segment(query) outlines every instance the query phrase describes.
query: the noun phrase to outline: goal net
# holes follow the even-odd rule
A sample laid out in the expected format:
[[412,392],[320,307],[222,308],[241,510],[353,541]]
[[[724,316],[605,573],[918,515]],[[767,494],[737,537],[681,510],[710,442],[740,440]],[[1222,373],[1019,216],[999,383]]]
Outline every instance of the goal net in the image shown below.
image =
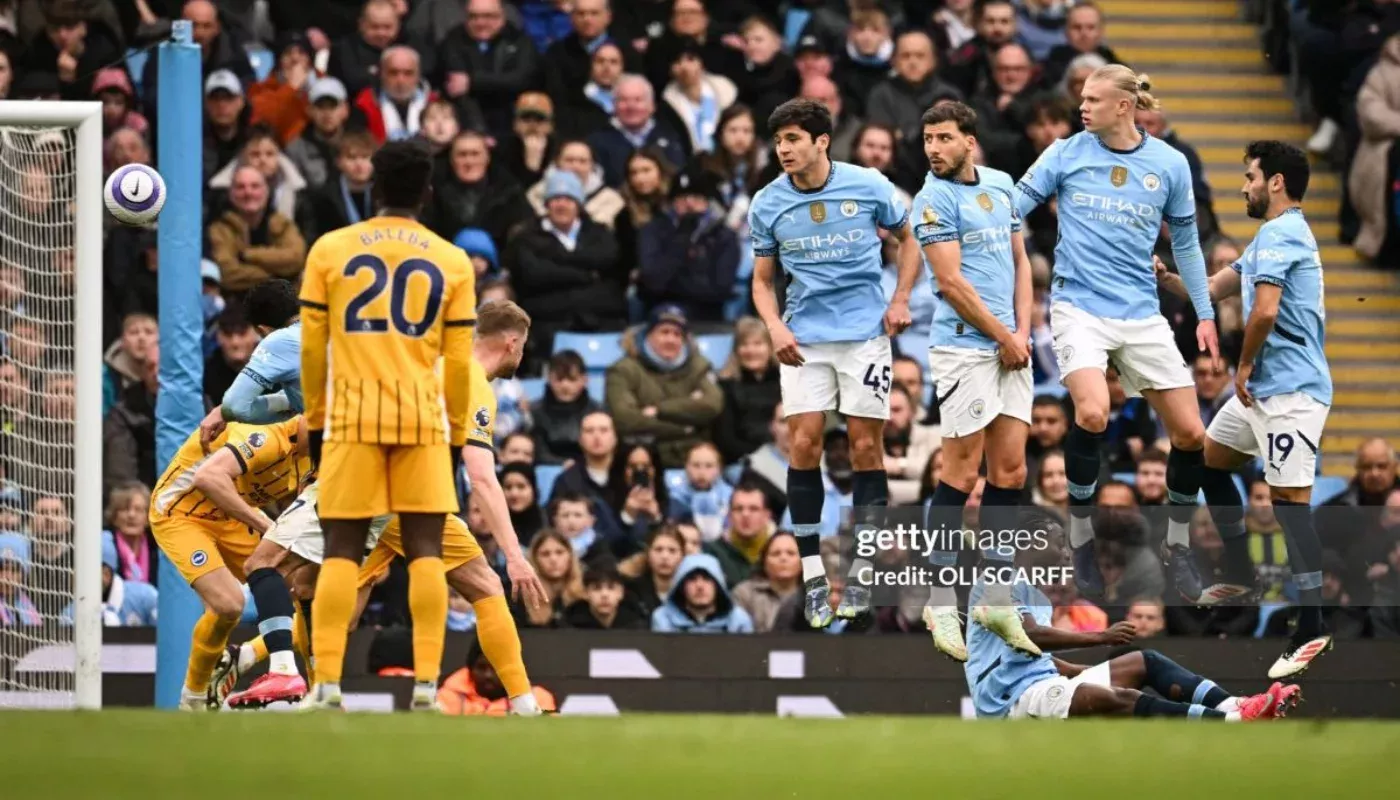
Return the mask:
[[0,707],[99,707],[103,583],[101,561],[101,381],[101,130],[100,105],[94,103],[0,102],[0,371],[0,607]]

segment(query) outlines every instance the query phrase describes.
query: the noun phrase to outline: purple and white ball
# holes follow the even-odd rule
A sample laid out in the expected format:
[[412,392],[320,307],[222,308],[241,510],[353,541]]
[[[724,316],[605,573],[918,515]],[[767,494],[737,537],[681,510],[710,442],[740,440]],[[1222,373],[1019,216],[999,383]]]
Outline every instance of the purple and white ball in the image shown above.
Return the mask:
[[165,182],[156,169],[140,164],[130,164],[114,171],[108,179],[104,188],[105,205],[114,218],[127,225],[144,226],[152,224],[158,216],[165,203],[167,194]]

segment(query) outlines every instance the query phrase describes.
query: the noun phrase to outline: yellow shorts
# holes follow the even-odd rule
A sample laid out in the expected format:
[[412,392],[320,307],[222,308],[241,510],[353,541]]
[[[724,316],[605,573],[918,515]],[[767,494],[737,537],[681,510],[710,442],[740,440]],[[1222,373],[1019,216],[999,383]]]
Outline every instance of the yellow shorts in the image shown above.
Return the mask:
[[391,513],[455,514],[459,509],[455,477],[452,473],[449,445],[398,446],[332,441],[324,444],[322,461],[318,471],[320,487],[319,516],[324,519],[365,519]]
[[[361,566],[357,583],[361,588],[371,583],[388,568],[394,557],[404,555],[399,521],[396,515],[390,522],[381,535],[377,544]],[[442,550],[444,567],[448,571],[483,555],[480,546],[463,521],[455,515],[448,515],[444,529]]]
[[215,521],[181,516],[154,519],[151,526],[156,543],[191,585],[199,578],[222,567],[227,567],[240,583],[245,579],[243,564],[254,551],[261,537],[244,523],[232,520]]

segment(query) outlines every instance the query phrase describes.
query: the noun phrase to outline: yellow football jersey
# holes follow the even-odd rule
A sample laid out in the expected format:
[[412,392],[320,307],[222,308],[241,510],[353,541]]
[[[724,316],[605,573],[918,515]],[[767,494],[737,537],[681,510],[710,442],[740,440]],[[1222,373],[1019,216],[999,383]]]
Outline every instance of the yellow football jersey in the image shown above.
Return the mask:
[[[309,252],[300,295],[302,307],[302,384],[309,427],[324,430],[324,440],[395,445],[464,444],[469,414],[469,373],[476,300],[473,268],[465,253],[412,219],[382,215],[329,233],[318,239]],[[444,361],[442,387],[435,371],[440,356]]]
[[[266,425],[229,424],[225,430],[211,445],[210,453],[226,448],[233,452],[243,472],[234,482],[241,497],[255,508],[277,503],[295,496],[302,478],[310,469],[309,457],[297,455],[296,437],[300,418],[295,417],[284,422]],[[152,521],[172,516],[221,521],[231,518],[194,485],[195,471],[208,458],[201,447],[199,430],[188,437],[158,482],[152,495],[149,517]]]
[[498,408],[497,399],[484,369],[474,357],[469,364],[469,384],[470,396],[473,407],[467,435],[467,443],[494,450],[494,429]]

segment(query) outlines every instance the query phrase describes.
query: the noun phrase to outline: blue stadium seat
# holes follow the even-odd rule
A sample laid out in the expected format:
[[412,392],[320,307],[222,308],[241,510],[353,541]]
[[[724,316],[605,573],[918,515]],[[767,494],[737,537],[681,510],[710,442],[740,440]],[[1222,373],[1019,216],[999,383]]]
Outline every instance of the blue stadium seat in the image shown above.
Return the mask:
[[1048,395],[1059,398],[1063,398],[1066,394],[1066,388],[1057,382],[1047,383],[1038,384],[1033,387],[1033,396]]
[[1135,486],[1135,481],[1136,477],[1135,472],[1116,472],[1111,475],[1112,479],[1126,484],[1130,486]]
[[928,358],[929,336],[922,333],[908,331],[895,337],[895,344],[899,354],[913,359],[919,363],[927,377],[929,370]]
[[143,93],[143,86],[142,81],[146,63],[152,51],[131,49],[125,54],[125,64],[132,81],[135,93],[139,98]]
[[605,405],[605,375],[600,373],[593,373],[588,376],[588,391],[590,398],[600,405]]
[[737,486],[743,474],[745,466],[740,462],[735,464],[727,465],[722,472],[724,480],[732,486]]
[[1269,621],[1272,615],[1288,608],[1289,604],[1286,602],[1268,602],[1260,604],[1259,611],[1259,621],[1254,633],[1254,638],[1263,638],[1266,632]]
[[537,499],[540,506],[546,505],[550,499],[554,485],[563,470],[561,465],[538,465],[535,467],[537,490]]
[[728,358],[734,343],[734,336],[730,334],[707,334],[694,336],[696,347],[700,353],[706,357],[716,369],[720,368]]
[[682,468],[673,468],[664,470],[664,479],[668,491],[673,492],[677,491],[685,482],[685,470]]
[[586,333],[560,332],[555,334],[552,352],[556,353],[566,350],[573,350],[579,354],[590,372],[601,372],[624,356],[624,352],[620,333]]
[[529,402],[533,404],[538,402],[543,399],[547,383],[545,378],[521,378],[519,381],[524,395]]
[[255,46],[247,46],[247,56],[257,82],[265,80],[272,71],[276,62],[276,56],[267,47]]
[[1348,489],[1349,483],[1347,479],[1335,476],[1319,476],[1316,480],[1313,488],[1311,505],[1315,507],[1323,504],[1335,498]]
[[935,395],[935,386],[931,383],[924,383],[923,388],[923,395],[921,401],[921,406],[925,408],[931,407],[934,401]]

